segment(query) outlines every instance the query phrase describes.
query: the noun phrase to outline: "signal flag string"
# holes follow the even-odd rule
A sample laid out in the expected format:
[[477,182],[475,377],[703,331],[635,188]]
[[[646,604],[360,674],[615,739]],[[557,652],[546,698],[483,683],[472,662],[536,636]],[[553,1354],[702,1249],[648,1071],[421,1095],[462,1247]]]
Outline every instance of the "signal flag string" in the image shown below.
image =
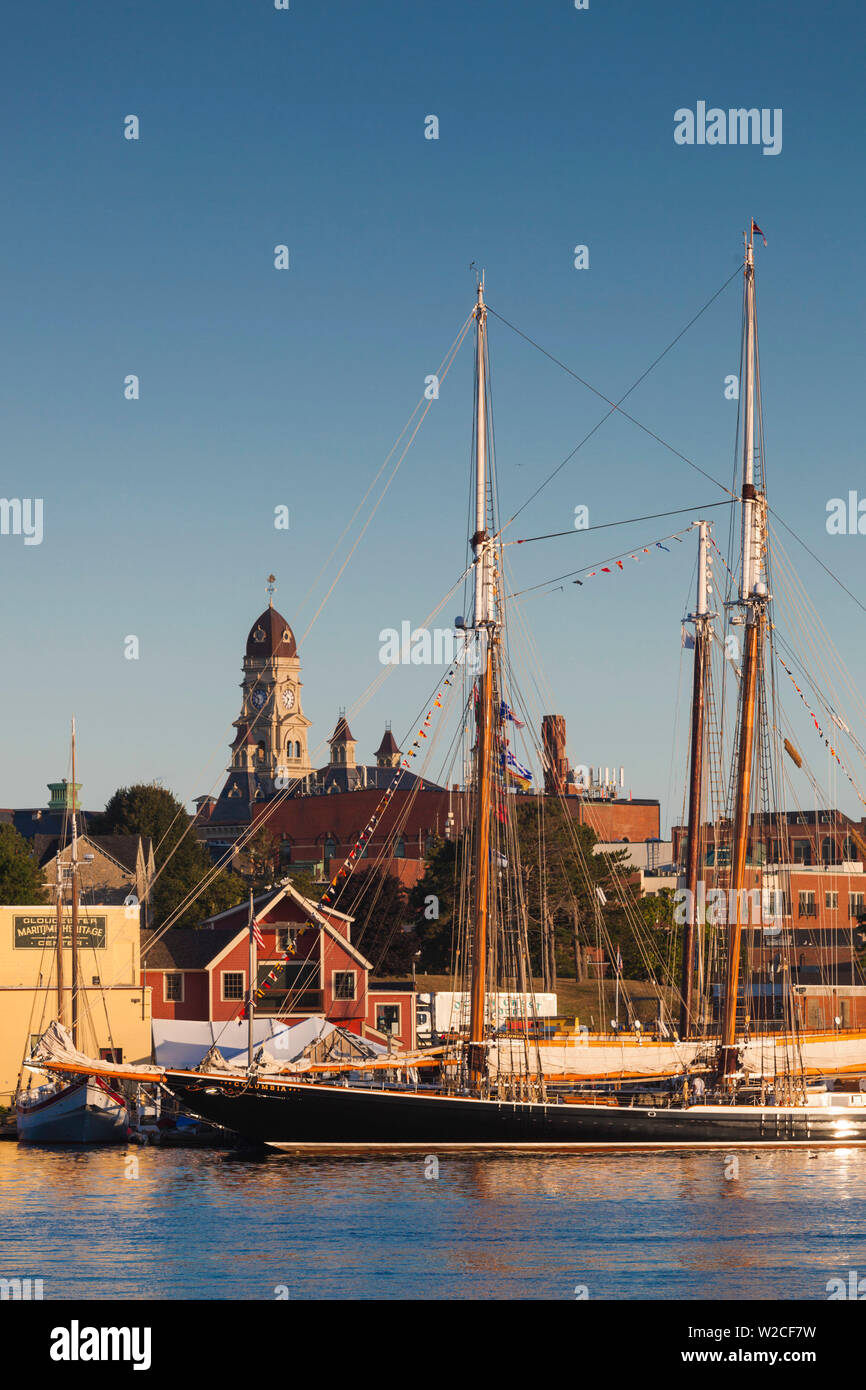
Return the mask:
[[[542,589],[546,589],[560,580],[570,579],[572,583],[581,586],[590,579],[601,574],[611,574],[625,571],[624,561],[629,558],[640,564],[642,557],[653,554],[655,550],[671,552],[665,542],[672,541],[683,544],[683,537],[691,532],[695,523],[688,527],[663,537],[633,551],[622,552],[602,562],[595,562],[595,568],[585,567],[575,571],[571,571],[538,584],[511,593],[508,597],[513,598]],[[571,578],[576,575],[583,575],[583,578]]]
[[[848,779],[861,803],[866,807],[866,802],[852,776],[825,734],[818,721],[814,710],[806,698],[803,691],[796,681],[792,671],[785,663],[781,656],[777,655],[780,663],[790,679],[802,702],[811,715],[813,724],[819,736],[832,756]],[[831,718],[843,732],[851,733],[845,724],[836,716],[831,713]]]
[[[434,719],[434,710],[442,708],[445,687],[452,685],[459,661],[455,661],[447,672],[423,721],[416,731],[416,736],[388,787],[349,853],[321,896],[316,908],[323,912],[333,908],[349,878],[357,866],[376,826],[384,814],[400,782],[411,765],[410,760],[418,755],[422,740],[426,740]],[[290,941],[285,951],[279,956],[263,981],[254,992],[253,999],[258,1000],[270,990],[278,978],[282,966],[296,951],[295,943]],[[317,928],[317,922],[309,921],[303,926]],[[242,1018],[246,1016],[246,1005],[239,1014]],[[259,924],[257,918],[253,924],[254,930]]]

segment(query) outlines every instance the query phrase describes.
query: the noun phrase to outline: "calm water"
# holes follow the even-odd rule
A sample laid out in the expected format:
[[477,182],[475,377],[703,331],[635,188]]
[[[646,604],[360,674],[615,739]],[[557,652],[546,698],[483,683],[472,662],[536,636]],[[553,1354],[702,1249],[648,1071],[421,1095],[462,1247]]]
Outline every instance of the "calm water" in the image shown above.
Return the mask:
[[43,1278],[45,1298],[273,1299],[276,1286],[286,1285],[290,1298],[574,1299],[576,1286],[585,1284],[592,1299],[826,1299],[826,1280],[855,1268],[866,1275],[866,1151],[740,1153],[738,1179],[725,1179],[726,1156],[715,1153],[628,1156],[441,1158],[438,1179],[426,1179],[424,1158],[300,1160],[280,1155],[251,1159],[200,1150],[96,1149],[77,1153],[28,1149],[6,1142],[0,1145],[0,1276]]

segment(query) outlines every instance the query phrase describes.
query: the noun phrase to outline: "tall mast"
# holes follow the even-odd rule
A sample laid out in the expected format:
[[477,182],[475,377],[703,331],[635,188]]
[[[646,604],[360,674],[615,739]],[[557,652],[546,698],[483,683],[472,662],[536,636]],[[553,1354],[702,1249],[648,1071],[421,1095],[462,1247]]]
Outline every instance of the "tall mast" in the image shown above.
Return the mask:
[[63,932],[62,928],[63,908],[62,863],[60,849],[56,857],[56,884],[55,891],[56,903],[56,929],[57,933],[56,946],[57,1006],[57,1019],[60,1024],[64,1024],[64,990],[63,967]]
[[764,574],[765,496],[754,487],[754,448],[756,333],[753,221],[745,246],[745,398],[743,455],[741,579],[739,605],[742,611],[738,621],[745,622],[745,644],[740,695],[740,721],[732,839],[731,884],[726,973],[723,1001],[719,1062],[721,1077],[730,1076],[737,1068],[736,1017],[743,918],[743,893],[748,846],[756,727],[755,714],[762,645],[769,596]]
[[475,559],[475,589],[473,622],[477,647],[483,653],[476,709],[477,735],[475,839],[475,887],[470,999],[469,1063],[470,1086],[474,1089],[480,1088],[486,1073],[485,1039],[485,996],[488,949],[492,751],[493,653],[494,620],[492,612],[491,551],[487,529],[487,481],[486,312],[483,274],[478,282],[476,310],[475,531],[471,542]]
[[689,808],[686,872],[686,882],[688,911],[683,946],[680,1022],[680,1038],[687,1038],[693,1030],[693,992],[695,968],[695,914],[698,901],[698,879],[700,867],[705,688],[709,635],[709,618],[707,598],[709,585],[708,521],[700,520],[699,525],[699,551],[696,607],[693,618],[695,637],[692,709]]
[[76,798],[76,748],[75,721],[73,716],[72,723],[71,759],[72,763],[72,806],[71,819],[72,841],[71,892],[71,1015],[73,1044],[77,1049],[79,1041],[79,976],[78,953],[78,860]]
[[254,906],[253,891],[251,887],[250,893],[248,921],[249,933],[249,982],[247,1011],[248,1027],[248,1066],[252,1069],[253,1061],[254,1039],[254,1007],[256,984],[256,956],[253,927],[254,915]]

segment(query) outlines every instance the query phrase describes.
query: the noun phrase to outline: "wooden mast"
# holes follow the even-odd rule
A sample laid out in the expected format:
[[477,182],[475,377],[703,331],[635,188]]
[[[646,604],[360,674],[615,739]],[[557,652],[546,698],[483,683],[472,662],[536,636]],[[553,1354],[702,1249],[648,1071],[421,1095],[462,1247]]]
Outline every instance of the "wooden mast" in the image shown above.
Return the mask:
[[686,869],[687,915],[683,944],[680,1021],[679,1030],[681,1039],[688,1037],[694,1028],[693,995],[695,968],[696,915],[698,900],[698,880],[701,858],[702,798],[705,686],[709,637],[707,597],[708,585],[708,523],[702,519],[699,524],[699,550],[696,611],[693,615],[695,638],[691,733],[690,780]]
[[475,830],[475,884],[470,993],[469,1076],[471,1090],[479,1090],[486,1075],[485,1022],[485,1000],[488,948],[490,865],[490,831],[493,719],[493,638],[491,558],[487,524],[486,308],[484,302],[484,275],[478,281],[476,310],[475,529],[471,542],[475,558],[474,626],[477,651],[482,653],[476,709],[477,740]]
[[79,1041],[79,997],[78,930],[78,905],[79,892],[78,883],[76,797],[76,766],[75,721],[73,716],[72,725],[72,812],[71,816],[72,836],[71,899],[71,1018],[73,1045],[78,1049]]
[[257,985],[256,976],[256,956],[253,925],[254,921],[254,895],[251,887],[249,900],[248,921],[249,938],[248,949],[248,969],[249,981],[247,1010],[248,1030],[248,1066],[251,1070],[253,1065],[254,1043],[254,1022],[255,994]]
[[56,903],[56,965],[57,987],[57,1020],[61,1025],[65,1023],[64,1012],[64,982],[63,959],[63,895],[62,862],[61,854],[59,849],[56,858],[56,885],[55,889]]
[[745,401],[743,457],[741,577],[739,607],[744,611],[745,641],[740,698],[740,722],[732,838],[732,858],[726,968],[718,1069],[723,1079],[737,1071],[736,1018],[743,919],[743,894],[748,847],[755,741],[756,701],[768,591],[763,579],[764,495],[754,487],[755,364],[756,350],[754,258],[752,221],[745,252]]

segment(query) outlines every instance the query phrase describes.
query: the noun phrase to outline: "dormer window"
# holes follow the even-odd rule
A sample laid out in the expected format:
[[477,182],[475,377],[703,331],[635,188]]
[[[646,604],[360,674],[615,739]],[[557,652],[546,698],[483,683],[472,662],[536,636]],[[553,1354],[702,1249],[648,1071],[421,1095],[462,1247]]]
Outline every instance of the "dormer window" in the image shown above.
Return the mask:
[[253,632],[253,640],[258,643],[264,643],[266,640],[266,633],[264,629],[261,625],[258,625]]

